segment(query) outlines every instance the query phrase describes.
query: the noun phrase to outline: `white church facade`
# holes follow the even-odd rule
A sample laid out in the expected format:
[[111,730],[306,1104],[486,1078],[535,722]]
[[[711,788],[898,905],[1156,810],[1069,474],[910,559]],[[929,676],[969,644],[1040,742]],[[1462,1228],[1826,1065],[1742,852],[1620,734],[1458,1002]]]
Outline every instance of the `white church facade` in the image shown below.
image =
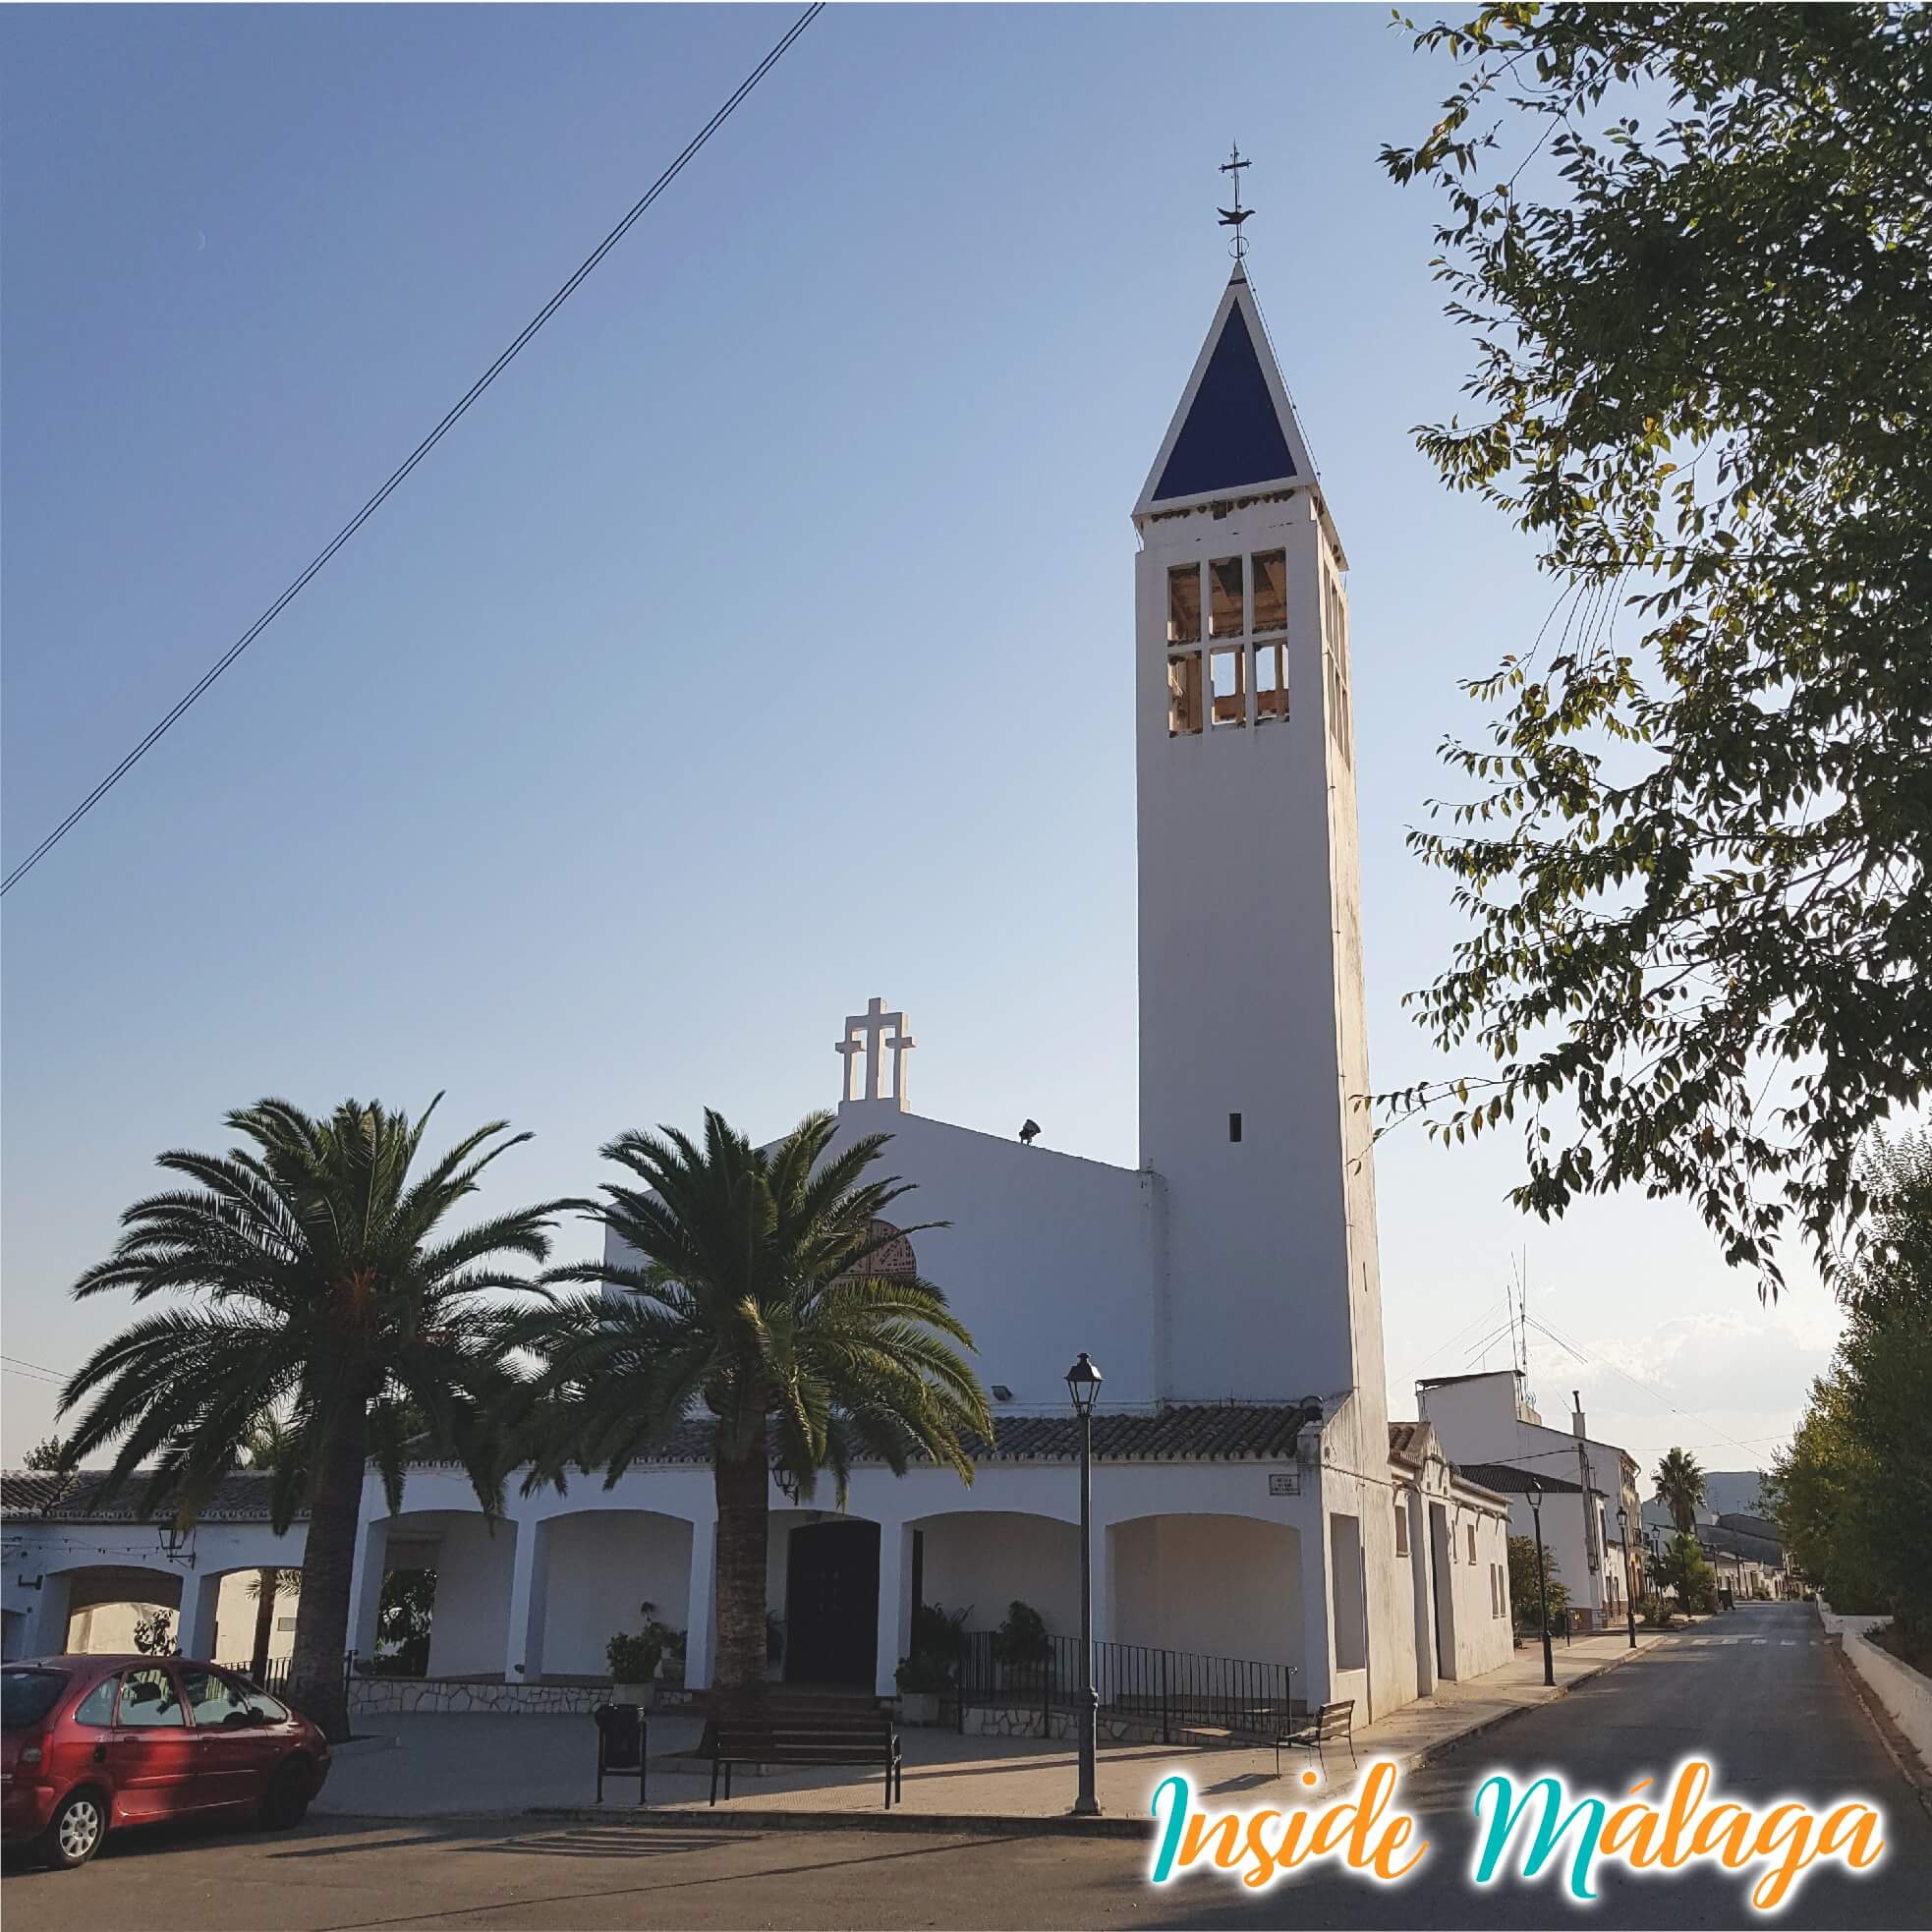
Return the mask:
[[[1386,1393],[1362,971],[1345,555],[1244,272],[1237,263],[1135,508],[1135,635],[1121,641],[1137,692],[1141,1165],[1125,1168],[966,1129],[911,1110],[907,1016],[875,999],[841,1034],[840,1133],[890,1132],[885,1166],[919,1190],[916,1266],[942,1286],[972,1333],[998,1425],[968,1488],[949,1470],[857,1465],[843,1513],[772,1493],[768,1605],[785,1631],[780,1673],[800,1682],[861,1684],[890,1695],[918,1602],[966,1612],[969,1629],[994,1629],[1017,1599],[1061,1637],[1079,1632],[1078,1439],[1059,1370],[1087,1349],[1106,1375],[1095,1424],[1095,1637],[1102,1643],[1291,1669],[1297,1700],[1354,1699],[1359,1723],[1507,1659],[1506,1499],[1454,1476],[1427,1421],[1390,1423]],[[606,1640],[637,1625],[640,1603],[686,1635],[685,1682],[705,1685],[712,1652],[715,1518],[711,1479],[697,1427],[606,1490],[597,1478],[511,1500],[506,1517],[486,1524],[458,1469],[416,1466],[395,1516],[371,1474],[365,1499],[351,1643],[371,1655],[383,1575],[400,1567],[436,1571],[428,1674],[524,1687],[602,1677]],[[63,1648],[71,1611],[105,1587],[94,1572],[142,1570],[142,1599],[177,1603],[184,1651],[215,1650],[221,1577],[246,1566],[300,1563],[301,1527],[274,1539],[236,1478],[225,1504],[170,1549],[152,1526],[79,1510],[80,1487],[8,1481],[6,1592],[8,1654]]]

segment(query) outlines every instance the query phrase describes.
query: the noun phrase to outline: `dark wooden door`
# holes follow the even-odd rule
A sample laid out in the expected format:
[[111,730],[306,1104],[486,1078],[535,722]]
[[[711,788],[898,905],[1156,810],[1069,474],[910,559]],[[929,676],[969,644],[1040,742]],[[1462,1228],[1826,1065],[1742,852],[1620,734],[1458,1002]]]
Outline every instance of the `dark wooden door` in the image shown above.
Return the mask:
[[788,1547],[785,1679],[788,1683],[876,1687],[880,1529],[874,1522],[838,1521],[802,1526],[791,1533]]

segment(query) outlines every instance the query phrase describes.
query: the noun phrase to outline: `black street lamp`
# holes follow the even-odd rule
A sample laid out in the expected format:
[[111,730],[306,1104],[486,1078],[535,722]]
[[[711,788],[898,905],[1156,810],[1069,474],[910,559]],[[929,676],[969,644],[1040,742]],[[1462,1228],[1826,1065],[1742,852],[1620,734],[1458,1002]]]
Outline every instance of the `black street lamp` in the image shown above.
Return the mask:
[[1096,1792],[1099,1695],[1094,1682],[1091,1505],[1092,1499],[1092,1417],[1103,1376],[1084,1349],[1064,1378],[1081,1429],[1080,1519],[1081,1562],[1081,1641],[1082,1682],[1078,1713],[1078,1792],[1071,1814],[1077,1816],[1100,1815]]
[[1543,1491],[1539,1482],[1532,1476],[1528,1483],[1528,1492],[1532,1508],[1535,1532],[1545,1685],[1554,1687],[1554,1667],[1549,1622],[1546,1567],[1540,1522],[1540,1508]]
[[1626,1507],[1619,1506],[1616,1515],[1619,1525],[1619,1539],[1622,1547],[1625,1566],[1626,1616],[1629,1648],[1634,1649],[1636,1645],[1634,1611],[1634,1576],[1628,1530],[1628,1513]]

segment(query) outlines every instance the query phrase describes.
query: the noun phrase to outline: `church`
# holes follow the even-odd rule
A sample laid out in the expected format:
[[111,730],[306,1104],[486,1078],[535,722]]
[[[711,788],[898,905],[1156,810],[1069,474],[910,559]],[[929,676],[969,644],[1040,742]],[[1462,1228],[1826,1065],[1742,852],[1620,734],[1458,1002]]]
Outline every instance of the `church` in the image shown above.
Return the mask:
[[[840,1134],[890,1133],[885,1167],[917,1185],[918,1218],[950,1223],[893,1243],[886,1262],[938,1280],[972,1333],[998,1425],[968,1488],[949,1470],[857,1465],[842,1513],[773,1491],[768,1562],[775,1676],[892,1693],[917,1604],[939,1606],[990,1632],[1021,1602],[1060,1638],[1080,1631],[1078,1432],[1060,1371],[1086,1350],[1105,1376],[1094,1425],[1094,1634],[1108,1659],[1160,1656],[1164,1672],[1225,1663],[1279,1672],[1307,1706],[1352,1697],[1358,1724],[1510,1657],[1506,1499],[1456,1476],[1426,1421],[1390,1423],[1386,1392],[1361,943],[1346,556],[1237,249],[1235,264],[1133,510],[1134,629],[1120,643],[1120,675],[1134,678],[1138,795],[1140,1165],[1126,1168],[963,1128],[913,1111],[909,1015],[875,997],[839,1031]],[[705,1447],[696,1428],[617,1482],[512,1498],[506,1518],[486,1524],[457,1468],[418,1466],[393,1516],[372,1474],[365,1497],[351,1644],[371,1656],[385,1572],[424,1567],[437,1574],[427,1677],[454,1686],[448,1708],[562,1708],[543,1692],[602,1677],[611,1634],[638,1626],[640,1605],[685,1635],[685,1684],[706,1685],[711,1657],[715,1516]],[[95,1514],[79,1533],[59,1501],[8,1512],[9,1651],[63,1648],[68,1615],[98,1599],[101,1557],[152,1570],[155,1600],[178,1603],[184,1652],[247,1656],[218,1624],[221,1577],[256,1564],[300,1563],[301,1527],[275,1539],[237,1477],[234,1494],[162,1560],[154,1527]],[[30,1603],[12,1589],[20,1565],[41,1573]]]

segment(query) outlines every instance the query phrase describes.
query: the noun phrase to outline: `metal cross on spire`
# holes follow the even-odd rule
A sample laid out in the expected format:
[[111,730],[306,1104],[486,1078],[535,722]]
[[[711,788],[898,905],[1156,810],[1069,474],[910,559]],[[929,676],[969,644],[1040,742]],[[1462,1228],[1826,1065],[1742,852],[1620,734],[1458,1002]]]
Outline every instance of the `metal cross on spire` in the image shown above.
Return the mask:
[[1220,224],[1233,228],[1232,254],[1238,269],[1243,260],[1247,247],[1242,225],[1255,210],[1241,205],[1241,170],[1253,164],[1239,155],[1238,142],[1231,146],[1229,161],[1221,165],[1220,171],[1233,176],[1233,207],[1219,209]]

